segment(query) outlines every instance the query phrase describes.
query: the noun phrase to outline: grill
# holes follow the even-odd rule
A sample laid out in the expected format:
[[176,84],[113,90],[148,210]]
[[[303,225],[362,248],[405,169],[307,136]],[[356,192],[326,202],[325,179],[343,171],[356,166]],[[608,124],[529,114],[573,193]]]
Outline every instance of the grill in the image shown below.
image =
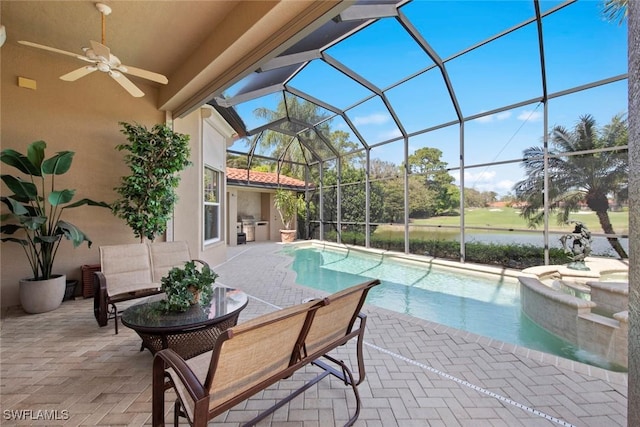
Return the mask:
[[246,236],[246,241],[255,241],[255,218],[252,216],[246,216],[239,218],[242,225],[242,232],[244,232]]

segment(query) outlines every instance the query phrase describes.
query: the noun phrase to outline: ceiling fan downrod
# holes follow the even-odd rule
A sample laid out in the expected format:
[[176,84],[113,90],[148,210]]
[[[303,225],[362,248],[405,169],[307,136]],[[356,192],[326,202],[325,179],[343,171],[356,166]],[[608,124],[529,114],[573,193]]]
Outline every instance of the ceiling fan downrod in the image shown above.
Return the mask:
[[110,7],[105,4],[101,3],[95,3],[95,6],[101,14],[101,31],[102,29],[101,36],[101,43],[106,46],[106,19],[105,17],[110,14],[111,14],[112,10]]

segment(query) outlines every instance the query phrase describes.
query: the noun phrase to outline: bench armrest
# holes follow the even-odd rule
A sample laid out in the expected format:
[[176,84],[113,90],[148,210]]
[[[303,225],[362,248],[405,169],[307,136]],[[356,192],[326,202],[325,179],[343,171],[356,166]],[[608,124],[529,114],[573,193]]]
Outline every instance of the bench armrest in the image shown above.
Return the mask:
[[108,320],[108,304],[107,283],[106,278],[101,271],[96,271],[93,276],[94,282],[94,315],[98,323],[101,327],[106,325]]
[[[152,421],[154,426],[164,426],[164,410],[165,390],[172,385],[176,389],[179,387],[185,390],[194,403],[194,407],[199,407],[198,411],[203,411],[206,420],[206,409],[208,405],[208,393],[193,372],[187,365],[183,359],[172,349],[165,349],[156,353],[153,358],[152,379]],[[171,379],[166,369],[171,368],[177,377],[181,384],[175,384],[175,379]]]
[[172,369],[180,380],[185,389],[191,398],[195,401],[197,401],[207,396],[208,392],[200,382],[196,375],[193,372],[186,363],[184,359],[177,354],[173,349],[168,348],[157,352],[154,356],[153,369],[163,372],[168,368]]
[[210,268],[209,264],[206,261],[198,259],[193,259],[191,260],[200,264],[204,267],[205,266]]

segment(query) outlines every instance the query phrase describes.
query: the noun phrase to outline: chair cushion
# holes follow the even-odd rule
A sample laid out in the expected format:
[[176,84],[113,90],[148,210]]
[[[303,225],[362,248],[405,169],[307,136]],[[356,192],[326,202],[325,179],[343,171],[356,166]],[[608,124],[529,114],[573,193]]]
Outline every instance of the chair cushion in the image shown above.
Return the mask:
[[136,244],[101,246],[100,249],[101,269],[108,283],[107,292],[109,296],[117,295],[142,289],[155,288],[159,288],[159,283],[154,283],[152,279],[148,244]]
[[169,270],[174,267],[181,267],[187,262],[191,260],[189,248],[186,242],[182,241],[178,241],[174,242],[165,242],[148,244],[151,256],[151,265],[153,281],[159,283],[163,277],[167,275]]

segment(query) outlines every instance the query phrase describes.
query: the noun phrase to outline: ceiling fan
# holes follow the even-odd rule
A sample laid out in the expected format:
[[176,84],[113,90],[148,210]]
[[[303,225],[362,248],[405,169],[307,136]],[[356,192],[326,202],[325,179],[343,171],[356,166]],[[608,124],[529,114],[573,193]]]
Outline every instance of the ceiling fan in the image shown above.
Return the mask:
[[70,52],[47,46],[27,41],[17,41],[21,44],[77,58],[90,64],[60,76],[60,79],[67,81],[74,81],[96,71],[100,71],[106,73],[111,77],[134,97],[141,97],[145,94],[131,81],[123,74],[128,74],[134,76],[139,77],[163,84],[167,84],[168,80],[164,75],[134,67],[122,64],[120,60],[115,55],[111,54],[110,50],[105,44],[105,34],[106,30],[105,17],[111,13],[111,7],[101,3],[96,3],[95,6],[101,14],[102,24],[102,44],[92,40],[90,42],[91,47],[83,47],[83,55]]

